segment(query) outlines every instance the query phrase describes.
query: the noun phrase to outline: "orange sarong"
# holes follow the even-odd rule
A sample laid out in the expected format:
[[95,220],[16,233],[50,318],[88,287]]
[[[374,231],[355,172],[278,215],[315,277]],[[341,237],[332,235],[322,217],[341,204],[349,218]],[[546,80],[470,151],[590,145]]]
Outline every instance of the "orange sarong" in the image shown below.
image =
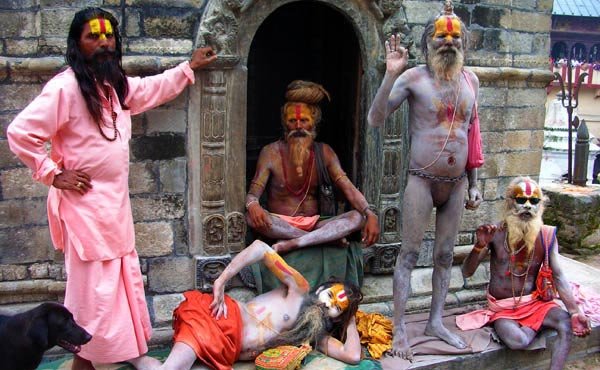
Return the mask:
[[175,310],[173,316],[174,342],[183,342],[192,348],[200,361],[212,368],[219,370],[231,369],[234,363],[239,357],[242,345],[242,321],[238,304],[225,294],[225,301],[228,311],[227,318],[221,318],[217,320],[213,317],[209,306],[213,299],[213,295],[194,291],[188,291],[184,293],[185,299]]
[[273,213],[271,214],[282,219],[287,222],[294,227],[306,231],[312,231],[319,220],[320,216],[319,215],[311,216],[289,216]]
[[499,319],[510,319],[517,322],[522,326],[526,326],[538,332],[548,311],[555,307],[560,307],[553,301],[544,301],[534,298],[530,295],[523,296],[519,304],[515,309],[513,297],[499,300],[487,293],[489,309],[476,310],[472,312],[457,316],[456,321],[457,326],[462,330],[469,330],[483,327],[487,324]]

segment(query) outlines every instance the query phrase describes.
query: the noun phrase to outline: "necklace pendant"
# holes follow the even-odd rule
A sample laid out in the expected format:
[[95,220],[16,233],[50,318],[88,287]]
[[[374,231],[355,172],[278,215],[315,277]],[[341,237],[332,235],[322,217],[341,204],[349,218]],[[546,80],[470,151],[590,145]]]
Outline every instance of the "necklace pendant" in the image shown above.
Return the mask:
[[513,262],[514,263],[516,259],[515,256],[516,255],[511,255],[510,258],[511,262]]
[[511,274],[510,270],[506,270],[508,271],[505,271],[505,276],[507,276],[507,277]]

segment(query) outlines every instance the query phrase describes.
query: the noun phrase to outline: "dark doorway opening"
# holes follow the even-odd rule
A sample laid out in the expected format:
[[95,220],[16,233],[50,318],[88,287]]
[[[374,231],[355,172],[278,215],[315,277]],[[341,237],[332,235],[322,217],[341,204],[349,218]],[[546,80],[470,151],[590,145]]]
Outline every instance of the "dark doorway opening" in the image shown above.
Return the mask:
[[258,30],[252,42],[248,58],[247,123],[247,137],[246,182],[247,186],[253,177],[259,152],[263,146],[280,138],[283,133],[279,111],[284,102],[284,90],[292,80],[300,79],[313,81],[322,84],[331,95],[332,101],[321,103],[323,118],[318,128],[317,140],[330,144],[339,157],[342,167],[356,184],[358,173],[358,126],[360,79],[361,67],[359,46],[354,29],[348,20],[332,7],[315,2],[301,1],[280,7],[267,17]]

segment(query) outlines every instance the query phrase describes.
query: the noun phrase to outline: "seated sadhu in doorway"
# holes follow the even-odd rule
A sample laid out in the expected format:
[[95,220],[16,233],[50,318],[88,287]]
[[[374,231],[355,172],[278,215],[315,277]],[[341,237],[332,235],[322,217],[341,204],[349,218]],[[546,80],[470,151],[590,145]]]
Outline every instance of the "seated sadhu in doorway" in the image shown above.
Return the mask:
[[[511,349],[525,349],[533,342],[539,330],[545,327],[555,329],[558,333],[551,357],[551,369],[562,369],[569,353],[572,335],[585,336],[591,332],[589,319],[577,304],[565,275],[560,268],[556,228],[544,224],[542,219],[543,207],[543,193],[538,184],[528,177],[516,177],[509,185],[506,193],[503,219],[500,223],[481,225],[476,232],[477,240],[472,250],[463,263],[463,276],[468,277],[473,275],[480,262],[490,253],[490,283],[488,289],[488,308],[459,316],[456,320],[458,327],[464,330],[479,328],[486,324],[492,324],[500,339]],[[557,304],[556,298],[560,298],[566,310]]]
[[[355,317],[362,295],[358,287],[351,283],[331,280],[311,291],[308,283],[301,274],[288,265],[274,250],[262,241],[257,240],[237,254],[213,284],[213,295],[194,291],[184,293],[186,300],[174,311],[174,346],[161,369],[190,369],[196,360],[214,369],[231,369],[235,361],[253,359],[264,350],[281,345],[299,345],[307,343],[331,357],[352,364],[360,362],[362,352]],[[261,261],[283,284],[279,288],[258,296],[245,303],[234,300],[224,294],[224,289],[228,281],[245,267]]]
[[[330,94],[320,85],[312,82],[296,80],[289,84],[285,95],[286,101],[281,110],[281,115],[284,134],[282,139],[267,145],[262,149],[257,162],[256,172],[251,182],[246,199],[247,221],[255,233],[275,241],[272,248],[280,254],[326,243],[347,244],[345,237],[354,232],[362,229],[362,243],[367,246],[374,244],[378,240],[380,231],[377,217],[362,194],[352,183],[342,169],[336,154],[329,145],[315,142],[317,126],[321,120],[321,110],[318,104]],[[319,162],[329,177],[331,182],[344,196],[353,210],[327,218],[320,214],[319,193]],[[315,272],[314,261],[320,259],[304,251],[300,252],[309,262],[305,269],[289,260],[290,255],[285,256],[286,260],[304,274]],[[261,206],[259,200],[266,190],[266,207]],[[319,280],[340,274],[324,272]],[[312,285],[320,282],[307,277]]]

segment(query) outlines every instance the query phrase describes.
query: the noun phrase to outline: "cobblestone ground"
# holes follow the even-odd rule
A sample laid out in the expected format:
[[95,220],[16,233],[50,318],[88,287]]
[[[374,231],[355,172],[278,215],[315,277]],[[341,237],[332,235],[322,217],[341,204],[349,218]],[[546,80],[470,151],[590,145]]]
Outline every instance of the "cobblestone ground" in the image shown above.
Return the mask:
[[[600,353],[596,353],[587,357],[583,359],[571,362],[565,365],[565,370],[600,370]],[[600,255],[585,256],[585,257],[566,254],[562,254],[565,256],[579,261],[600,270]]]
[[579,360],[566,364],[564,368],[566,370],[600,370],[600,355],[598,353],[587,357],[581,360]]

